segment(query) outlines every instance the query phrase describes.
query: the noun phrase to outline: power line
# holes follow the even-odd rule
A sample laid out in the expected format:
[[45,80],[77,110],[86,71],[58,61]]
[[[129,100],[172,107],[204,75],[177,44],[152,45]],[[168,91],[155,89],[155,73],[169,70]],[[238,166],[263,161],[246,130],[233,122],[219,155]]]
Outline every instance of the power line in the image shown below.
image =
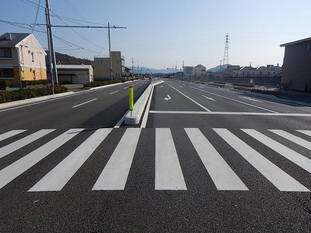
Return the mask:
[[[28,30],[30,30],[32,26],[31,24],[22,23],[18,22],[9,21],[0,19],[0,22],[8,24],[16,27],[21,28]],[[76,49],[79,49],[88,50],[92,52],[95,52],[91,50],[90,50],[67,40],[55,34],[53,34],[55,38],[72,48],[76,47]],[[46,30],[44,28],[43,30],[34,29],[34,32],[37,32],[46,34]],[[42,26],[39,25],[40,28],[42,29]]]
[[39,12],[41,4],[41,0],[37,0],[39,1],[38,4],[35,17],[35,20],[31,30],[31,32],[32,34],[37,23]]
[[[104,24],[94,22],[85,20],[77,19],[69,17],[63,16],[56,14],[56,12],[52,10],[50,10],[52,18],[53,17],[60,17],[66,20],[72,22],[70,23],[75,23],[77,22],[87,24],[92,24],[104,26]],[[19,0],[25,3],[27,3],[27,2],[33,5],[38,7],[43,12],[45,12],[45,7],[32,0]]]

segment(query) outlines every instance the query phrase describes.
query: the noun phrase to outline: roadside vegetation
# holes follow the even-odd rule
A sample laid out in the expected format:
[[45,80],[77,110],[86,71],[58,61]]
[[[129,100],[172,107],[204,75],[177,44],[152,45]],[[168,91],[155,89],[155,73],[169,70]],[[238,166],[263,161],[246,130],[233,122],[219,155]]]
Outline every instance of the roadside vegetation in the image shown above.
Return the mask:
[[[48,81],[46,80],[39,81],[28,81],[24,82],[8,81],[3,82],[5,81],[0,82],[0,103],[2,103],[20,100],[26,99],[43,96],[52,94],[52,89]],[[54,88],[55,93],[60,93],[67,92],[67,88],[63,86],[59,85]]]

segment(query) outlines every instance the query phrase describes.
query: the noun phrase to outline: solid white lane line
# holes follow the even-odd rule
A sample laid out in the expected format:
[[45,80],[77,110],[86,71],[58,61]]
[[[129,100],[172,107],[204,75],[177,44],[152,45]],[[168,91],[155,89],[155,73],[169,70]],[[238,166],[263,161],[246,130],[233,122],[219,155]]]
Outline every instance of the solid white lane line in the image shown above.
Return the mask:
[[187,128],[185,130],[189,138],[197,152],[201,160],[212,179],[214,183],[218,190],[249,190],[246,186],[235,173],[227,163],[208,140],[202,133],[198,128]]
[[35,150],[23,157],[1,170],[0,171],[0,189],[6,185],[36,164],[64,144],[83,130],[84,129],[71,129],[64,133],[47,143]]
[[310,142],[306,140],[289,133],[283,130],[269,130],[272,132],[284,138],[297,144],[310,150],[311,150],[311,142]]
[[263,144],[281,155],[296,164],[310,173],[311,173],[311,160],[304,156],[291,149],[272,139],[257,131],[253,129],[242,129],[242,131],[243,131]]
[[296,130],[299,132],[311,137],[311,130]]
[[131,110],[127,110],[126,112],[122,117],[116,124],[114,127],[115,128],[120,128],[124,121],[126,116],[129,112]]
[[202,91],[203,92],[216,96],[229,100],[235,102],[249,106],[259,109],[274,113],[278,113],[277,112],[266,108],[260,107],[256,105],[251,104],[241,101],[231,98],[221,95],[217,94],[204,90],[203,90],[199,88],[191,87],[191,88]]
[[115,91],[108,93],[111,95],[115,94],[119,92],[119,90]]
[[211,115],[238,115],[257,116],[275,116],[294,117],[311,117],[311,114],[307,114],[291,113],[268,113],[248,112],[216,112],[196,111],[162,111],[152,110],[148,113],[157,114],[184,114]]
[[155,132],[155,190],[187,190],[186,184],[183,175],[180,165],[178,157],[174,144],[170,129],[166,128],[157,128]]
[[153,86],[149,97],[147,105],[145,111],[142,121],[141,126],[141,128],[145,128],[146,126],[149,114],[151,102],[153,97],[154,86]]
[[128,89],[130,87],[127,86],[122,89]]
[[306,192],[310,191],[299,182],[278,167],[255,150],[228,130],[226,129],[214,129],[215,132],[222,138],[260,173],[270,181],[275,187],[281,191]]
[[2,141],[9,138],[19,134],[26,131],[27,130],[12,130],[10,131],[9,131],[0,135],[0,141]]
[[98,178],[92,189],[93,190],[124,190],[127,180],[138,142],[141,131],[141,128],[128,128],[125,132],[112,155],[109,160],[104,169]]
[[92,99],[88,101],[82,103],[74,106],[71,108],[76,108],[86,104],[97,100],[97,98],[93,98],[95,99]]
[[170,87],[178,92],[191,101],[203,109],[208,112],[212,112],[211,111],[199,103],[188,96],[179,90],[174,87],[170,85],[169,85]]
[[244,96],[239,96],[242,98],[256,102],[262,102],[258,100],[253,98]]
[[208,97],[204,95],[202,95],[203,97],[211,101],[215,101],[216,100],[210,97]]
[[54,168],[29,190],[30,192],[47,191],[60,191],[78,170],[84,163],[92,154],[101,143],[108,135],[112,129],[98,129],[89,137],[78,147],[69,155]]
[[0,158],[2,158],[15,151],[31,143],[48,134],[55,130],[56,129],[42,129],[44,130],[40,130],[19,140],[0,148]]

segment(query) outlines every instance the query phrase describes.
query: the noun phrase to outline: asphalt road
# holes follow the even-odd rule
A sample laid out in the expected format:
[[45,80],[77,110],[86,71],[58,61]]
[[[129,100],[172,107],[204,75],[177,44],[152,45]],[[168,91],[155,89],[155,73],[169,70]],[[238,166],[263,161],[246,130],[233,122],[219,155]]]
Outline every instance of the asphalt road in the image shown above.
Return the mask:
[[[90,93],[13,110],[0,112],[2,126],[0,134],[0,232],[162,232],[311,232],[311,108],[307,105],[289,102],[271,101],[241,92],[185,82],[165,80],[163,84],[155,86],[146,128],[126,128],[112,129],[126,108],[126,88],[123,93],[119,86]],[[146,84],[137,82],[137,92],[143,89]],[[48,118],[44,112],[50,110],[54,117]],[[73,107],[94,98],[98,99],[77,107]],[[116,115],[110,110],[119,109]],[[43,117],[37,114],[41,110]],[[27,118],[18,115],[24,113]]]
[[19,107],[11,109],[0,110],[0,121],[1,129],[0,133],[12,129],[57,129],[80,128],[89,128],[114,127],[127,110],[128,108],[128,87],[132,85],[134,87],[135,99],[137,99],[147,86],[150,81],[144,80],[139,80],[141,81],[130,82],[101,89],[79,92],[74,95],[67,96],[42,102]]

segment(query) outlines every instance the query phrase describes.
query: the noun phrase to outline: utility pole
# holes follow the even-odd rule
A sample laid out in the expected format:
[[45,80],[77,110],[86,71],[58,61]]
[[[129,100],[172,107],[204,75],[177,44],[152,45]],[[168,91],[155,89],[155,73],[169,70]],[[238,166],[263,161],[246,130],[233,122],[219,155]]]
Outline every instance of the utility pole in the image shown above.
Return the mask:
[[134,75],[134,58],[132,58],[132,75]]
[[46,0],[46,6],[45,10],[46,18],[47,36],[48,42],[49,51],[50,69],[51,78],[52,86],[52,91],[54,95],[54,85],[57,84],[58,84],[58,79],[56,63],[56,59],[55,55],[53,38],[51,21],[49,5],[49,0]]
[[108,35],[109,49],[110,64],[110,71],[109,76],[110,74],[110,79],[112,79],[112,61],[111,46],[111,41],[110,28],[110,24],[108,21]]
[[125,29],[128,27],[110,26],[109,22],[107,26],[96,26],[76,25],[53,25],[51,24],[49,6],[49,0],[46,0],[46,24],[33,24],[36,25],[47,26],[48,36],[48,41],[51,45],[49,49],[52,53],[52,59],[51,59],[55,65],[54,70],[54,74],[56,82],[57,84],[58,82],[56,66],[56,62],[54,48],[53,43],[52,32],[51,28],[53,27],[58,28],[75,28],[94,29],[108,29],[109,50],[110,62],[110,78],[112,75],[111,76],[112,67],[111,48],[111,44],[110,29]]

